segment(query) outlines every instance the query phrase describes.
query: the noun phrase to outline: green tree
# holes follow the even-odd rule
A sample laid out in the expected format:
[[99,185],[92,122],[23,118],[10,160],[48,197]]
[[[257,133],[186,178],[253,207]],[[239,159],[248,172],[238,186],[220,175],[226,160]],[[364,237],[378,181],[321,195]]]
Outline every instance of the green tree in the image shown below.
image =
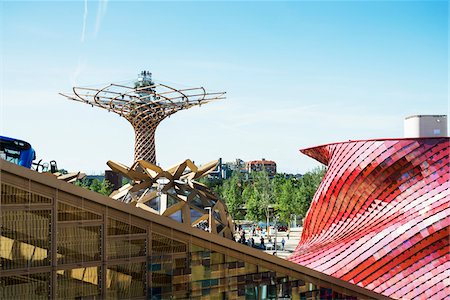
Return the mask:
[[246,217],[251,220],[256,221],[268,221],[274,206],[274,202],[273,187],[272,182],[269,178],[267,172],[263,171],[259,172],[252,173],[249,185],[250,183],[253,187],[251,195],[246,204],[247,210]]
[[246,184],[243,191],[242,196],[243,202],[246,210],[245,211],[245,219],[249,220],[258,221],[259,219],[258,217],[259,213],[257,199],[255,190],[253,184]]
[[284,174],[277,173],[272,180],[273,192],[274,198],[276,199],[280,196],[282,192],[282,188],[286,181],[290,180],[288,178],[287,180]]
[[104,195],[107,196],[111,195],[112,189],[112,185],[109,181],[105,180],[101,181],[97,179],[94,179],[91,181],[85,179],[80,181],[75,182],[75,185],[85,188]]
[[109,196],[111,194],[113,186],[112,185],[109,181],[105,180],[104,179],[101,183],[100,188],[97,192],[106,196]]
[[292,180],[288,179],[281,183],[279,187],[279,191],[276,197],[276,214],[281,222],[289,224],[290,220],[292,214],[297,214],[299,211],[299,203],[295,200],[299,199],[296,196],[296,192],[294,188]]
[[[290,224],[290,219],[293,214],[305,216],[310,206],[313,197],[324,175],[325,171],[325,167],[318,167],[308,172],[300,178],[288,178],[283,174],[276,174],[273,179],[269,179],[267,172],[255,172],[251,174],[249,180],[245,180],[240,172],[233,172],[231,178],[223,180],[203,178],[199,181],[209,187],[224,200],[233,219],[238,220],[245,218],[249,220],[266,222],[271,215],[273,209],[280,222],[286,223]],[[243,207],[246,207],[246,215],[243,214]]]
[[88,180],[84,179],[80,180],[77,180],[74,184],[74,185],[79,186],[86,189],[89,189],[90,184]]
[[206,177],[202,177],[197,181],[205,185],[213,191],[216,195],[220,197],[222,194],[224,180],[223,179],[213,178],[213,179]]
[[89,184],[89,189],[93,191],[98,192],[102,189],[102,182],[97,179],[93,179],[90,185]]
[[298,209],[297,213],[303,217],[305,217],[308,210],[311,204],[313,197],[317,190],[322,180],[325,173],[326,169],[325,167],[315,167],[312,171],[308,172],[301,177],[299,181],[299,187],[297,190],[297,195]]
[[238,172],[233,172],[231,178],[225,181],[221,187],[220,194],[225,201],[229,212],[233,219],[238,219],[242,218],[240,211],[244,203],[242,196],[243,188],[243,180],[242,175]]

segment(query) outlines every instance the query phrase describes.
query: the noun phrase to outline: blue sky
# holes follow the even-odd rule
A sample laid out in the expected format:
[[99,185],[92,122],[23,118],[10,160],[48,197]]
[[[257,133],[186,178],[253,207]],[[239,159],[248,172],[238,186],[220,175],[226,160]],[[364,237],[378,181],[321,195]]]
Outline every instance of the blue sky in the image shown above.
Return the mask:
[[180,86],[203,86],[210,91],[226,91],[228,99],[177,113],[163,122],[156,132],[157,161],[163,166],[169,166],[189,158],[200,164],[221,157],[227,162],[238,158],[249,160],[264,158],[277,161],[279,172],[302,173],[319,164],[299,153],[299,149],[321,144],[352,139],[403,137],[403,117],[416,114],[448,114],[448,19],[449,5],[447,1],[337,1],[165,2],[143,1],[136,2],[102,1],[43,2],[2,1],[1,6],[1,134],[27,140],[35,147],[38,157],[46,161],[55,159],[62,168],[98,174],[106,168],[108,158],[131,165],[133,155],[134,133],[127,121],[111,113],[62,98],[57,92],[69,92],[73,85],[93,85],[134,79],[141,70],[150,70],[157,81]]

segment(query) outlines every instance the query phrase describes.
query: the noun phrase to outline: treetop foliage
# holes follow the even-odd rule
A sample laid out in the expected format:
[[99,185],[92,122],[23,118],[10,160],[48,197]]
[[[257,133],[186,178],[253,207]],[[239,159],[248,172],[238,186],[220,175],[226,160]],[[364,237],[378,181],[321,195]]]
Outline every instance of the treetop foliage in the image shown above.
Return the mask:
[[201,182],[209,187],[224,200],[233,219],[238,220],[245,219],[255,221],[266,221],[273,210],[279,221],[283,223],[289,223],[293,214],[305,217],[314,195],[321,182],[326,170],[325,167],[317,167],[298,178],[293,177],[288,178],[283,174],[277,174],[273,179],[269,179],[268,174],[264,171],[251,173],[247,180],[240,172],[234,172],[230,178],[225,180],[202,178]]
[[101,181],[97,179],[89,180],[84,179],[75,182],[75,185],[85,188],[104,195],[107,196],[111,195],[112,189],[112,185],[109,181],[105,180]]

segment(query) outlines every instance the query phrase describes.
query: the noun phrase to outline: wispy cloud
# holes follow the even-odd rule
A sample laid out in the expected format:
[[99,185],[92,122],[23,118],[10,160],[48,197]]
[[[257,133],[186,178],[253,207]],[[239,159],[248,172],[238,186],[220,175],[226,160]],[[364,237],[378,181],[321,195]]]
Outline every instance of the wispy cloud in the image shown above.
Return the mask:
[[103,18],[106,13],[108,2],[108,0],[99,0],[98,3],[98,8],[97,13],[95,26],[94,33],[94,37],[96,37],[100,28]]
[[84,2],[84,8],[83,23],[81,39],[81,43],[84,43],[85,39],[86,25],[87,21],[88,9],[88,1],[86,0]]
[[71,81],[71,85],[73,86],[77,86],[78,84],[78,79],[81,73],[85,70],[86,66],[86,61],[80,59],[70,79]]
[[[106,13],[107,8],[108,4],[108,0],[99,0],[98,3],[97,11],[94,30],[93,34],[94,38],[97,37],[103,19]],[[88,10],[88,0],[84,0],[84,5],[83,24],[81,38],[81,43],[84,43],[86,39],[87,26]]]

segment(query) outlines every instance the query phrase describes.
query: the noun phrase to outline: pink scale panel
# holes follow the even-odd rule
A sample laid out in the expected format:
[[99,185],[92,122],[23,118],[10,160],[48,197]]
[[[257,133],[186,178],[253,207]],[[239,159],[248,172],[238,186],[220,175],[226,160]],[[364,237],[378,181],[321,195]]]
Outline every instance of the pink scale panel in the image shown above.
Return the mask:
[[299,244],[289,260],[347,281],[396,299],[447,299],[450,292],[450,280],[448,270],[450,264],[449,247],[450,225],[450,173],[449,166],[450,138],[437,138],[392,139],[380,140],[352,141],[325,145],[301,150],[301,152],[328,166],[324,179],[315,195],[305,220],[303,233]]

